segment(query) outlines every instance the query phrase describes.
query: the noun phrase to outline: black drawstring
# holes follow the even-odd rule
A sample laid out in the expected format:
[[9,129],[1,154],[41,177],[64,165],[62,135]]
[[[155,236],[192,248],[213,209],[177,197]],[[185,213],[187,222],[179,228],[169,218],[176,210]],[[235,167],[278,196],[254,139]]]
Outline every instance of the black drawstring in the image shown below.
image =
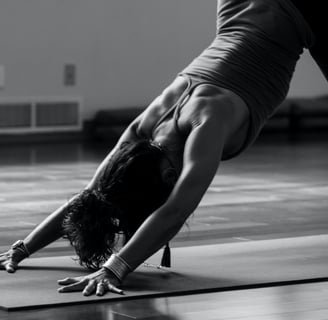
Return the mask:
[[165,267],[170,268],[171,266],[171,254],[169,244],[168,242],[165,246],[161,262],[161,267]]

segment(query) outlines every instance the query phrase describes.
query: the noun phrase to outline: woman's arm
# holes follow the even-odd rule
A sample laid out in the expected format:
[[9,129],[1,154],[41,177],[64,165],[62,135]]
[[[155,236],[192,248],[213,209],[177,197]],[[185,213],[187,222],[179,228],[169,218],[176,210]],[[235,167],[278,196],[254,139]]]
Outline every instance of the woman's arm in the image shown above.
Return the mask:
[[[67,206],[79,195],[76,195],[66,203],[55,211],[49,216],[28,235],[24,240],[24,242],[28,249],[31,254],[37,251],[56,240],[62,236],[62,226],[63,220],[65,216]],[[123,142],[130,141],[136,139],[136,128],[138,123],[137,119],[131,123],[121,136],[119,140],[115,146],[102,162],[97,169],[93,177],[86,187],[91,190],[99,178],[103,170],[107,165],[116,149],[120,147]]]
[[[21,250],[10,249],[7,252],[0,255],[0,268],[5,269],[9,272],[14,272],[19,262],[26,258],[28,254],[32,254],[63,236],[62,227],[63,220],[66,214],[66,210],[68,206],[78,195],[75,195],[66,203],[53,212],[32,231],[24,240],[24,244],[27,251],[25,253]],[[115,151],[122,143],[136,139],[136,130],[141,114],[137,119],[132,122],[122,135],[116,145],[99,166],[90,182],[86,187],[87,188],[91,189],[97,181],[102,171],[106,166],[112,155]]]
[[[67,206],[79,195],[76,195],[66,203],[55,211],[49,216],[30,233],[24,240],[24,242],[28,249],[31,254],[37,251],[56,240],[63,236],[62,231],[62,226],[63,220],[65,216]],[[97,181],[102,171],[107,165],[112,155],[115,151],[122,143],[126,141],[130,141],[136,138],[136,133],[135,129],[137,125],[137,121],[134,121],[124,132],[117,143],[113,149],[106,157],[99,166],[96,171],[93,177],[86,187],[87,188],[91,189]]]
[[70,200],[52,213],[35,228],[24,240],[24,242],[30,254],[32,254],[58,239],[63,236],[62,229],[62,224],[66,213],[66,209],[69,203],[74,200],[77,195]]
[[118,255],[129,264],[133,270],[163,246],[176,235],[183,225],[188,217],[191,215],[198,205],[216,173],[221,159],[225,140],[225,124],[221,123],[209,118],[193,128],[186,142],[183,162],[183,170],[170,196],[164,205],[157,210],[145,221],[126,245],[122,249]]
[[[201,199],[211,182],[218,168],[223,150],[225,138],[225,123],[221,125],[212,119],[208,119],[200,124],[195,126],[191,132],[185,145],[183,170],[170,196],[165,204],[148,217],[130,240],[120,251],[117,255],[113,256],[104,264],[104,268],[85,277],[67,278],[59,281],[59,284],[65,285],[59,289],[60,292],[81,291],[86,295],[94,293],[102,295],[107,291],[120,293],[117,287],[123,279],[128,269],[132,271],[170,240],[180,229],[186,220],[198,205]],[[99,293],[99,287],[104,281],[108,286],[106,290]]]

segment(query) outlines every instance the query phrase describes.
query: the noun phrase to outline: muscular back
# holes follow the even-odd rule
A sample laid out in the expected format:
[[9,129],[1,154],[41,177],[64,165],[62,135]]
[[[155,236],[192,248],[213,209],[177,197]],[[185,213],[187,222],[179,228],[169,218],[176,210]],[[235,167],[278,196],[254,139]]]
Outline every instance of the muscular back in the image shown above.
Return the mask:
[[[174,111],[167,116],[158,125],[158,120],[177,102],[186,89],[186,80],[182,77],[177,77],[175,81],[156,98],[151,105],[147,108],[139,122],[138,129],[139,134],[147,138],[155,140],[165,147],[176,156],[181,158],[185,142],[191,131],[206,119],[211,119],[211,122],[216,122],[218,127],[222,125],[222,121],[225,123],[229,123],[227,137],[223,153],[223,158],[228,158],[239,150],[245,139],[247,132],[249,115],[248,114],[248,109],[242,99],[229,90],[213,85],[205,84],[201,84],[194,89],[191,93],[182,103],[177,119],[174,118]],[[213,141],[208,143],[215,143],[218,137],[213,137]]]

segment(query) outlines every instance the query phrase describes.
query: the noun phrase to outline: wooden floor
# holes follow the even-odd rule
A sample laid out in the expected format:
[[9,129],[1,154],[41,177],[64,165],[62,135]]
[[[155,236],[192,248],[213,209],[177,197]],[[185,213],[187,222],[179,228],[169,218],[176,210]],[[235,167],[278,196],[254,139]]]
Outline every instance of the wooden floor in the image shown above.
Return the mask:
[[103,303],[68,307],[39,310],[33,310],[9,313],[0,312],[0,320],[34,320],[38,319],[59,320],[127,320],[131,319],[150,320],[264,320],[328,320],[328,288],[327,283],[316,283],[312,284],[285,286],[205,294],[164,298],[147,299],[110,303]]
[[[173,246],[186,246],[217,243],[241,242],[324,234],[328,233],[328,166],[328,138],[316,137],[299,141],[290,141],[284,138],[277,141],[264,136],[249,150],[237,159],[222,163],[218,173],[199,207],[173,242]],[[139,319],[298,319],[328,319],[328,282],[317,283],[187,296],[129,301],[118,303],[110,303],[12,313],[0,312],[0,319]],[[0,252],[4,250],[17,239],[22,238],[53,210],[84,186],[92,176],[98,164],[109,150],[109,146],[87,146],[79,144],[53,145],[33,145],[21,147],[10,147],[0,146]],[[70,253],[71,249],[65,241],[58,241],[36,255],[43,256],[60,255]]]

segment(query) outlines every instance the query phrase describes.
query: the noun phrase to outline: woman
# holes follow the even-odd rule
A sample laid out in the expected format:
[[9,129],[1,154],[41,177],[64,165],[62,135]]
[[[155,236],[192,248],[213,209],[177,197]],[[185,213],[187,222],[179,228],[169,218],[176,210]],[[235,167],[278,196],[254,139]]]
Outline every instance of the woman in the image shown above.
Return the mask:
[[[0,265],[9,272],[14,272],[21,260],[62,236],[68,238],[74,246],[82,265],[98,270],[85,277],[63,279],[58,282],[64,286],[58,290],[64,292],[80,290],[86,295],[94,294],[102,295],[108,290],[119,294],[123,291],[119,287],[126,276],[149,257],[172,239],[198,205],[216,173],[221,160],[230,159],[246,149],[254,140],[267,120],[286,96],[296,64],[304,48],[311,48],[313,55],[326,76],[328,71],[325,50],[322,40],[322,29],[317,27],[317,20],[313,20],[311,25],[305,20],[300,2],[285,0],[221,0],[218,5],[217,34],[211,45],[185,69],[177,77],[124,132],[115,147],[98,168],[92,180],[83,191],[53,213],[44,221],[23,241],[19,241],[0,258]],[[116,250],[116,242],[122,236],[124,240],[122,248]]]

